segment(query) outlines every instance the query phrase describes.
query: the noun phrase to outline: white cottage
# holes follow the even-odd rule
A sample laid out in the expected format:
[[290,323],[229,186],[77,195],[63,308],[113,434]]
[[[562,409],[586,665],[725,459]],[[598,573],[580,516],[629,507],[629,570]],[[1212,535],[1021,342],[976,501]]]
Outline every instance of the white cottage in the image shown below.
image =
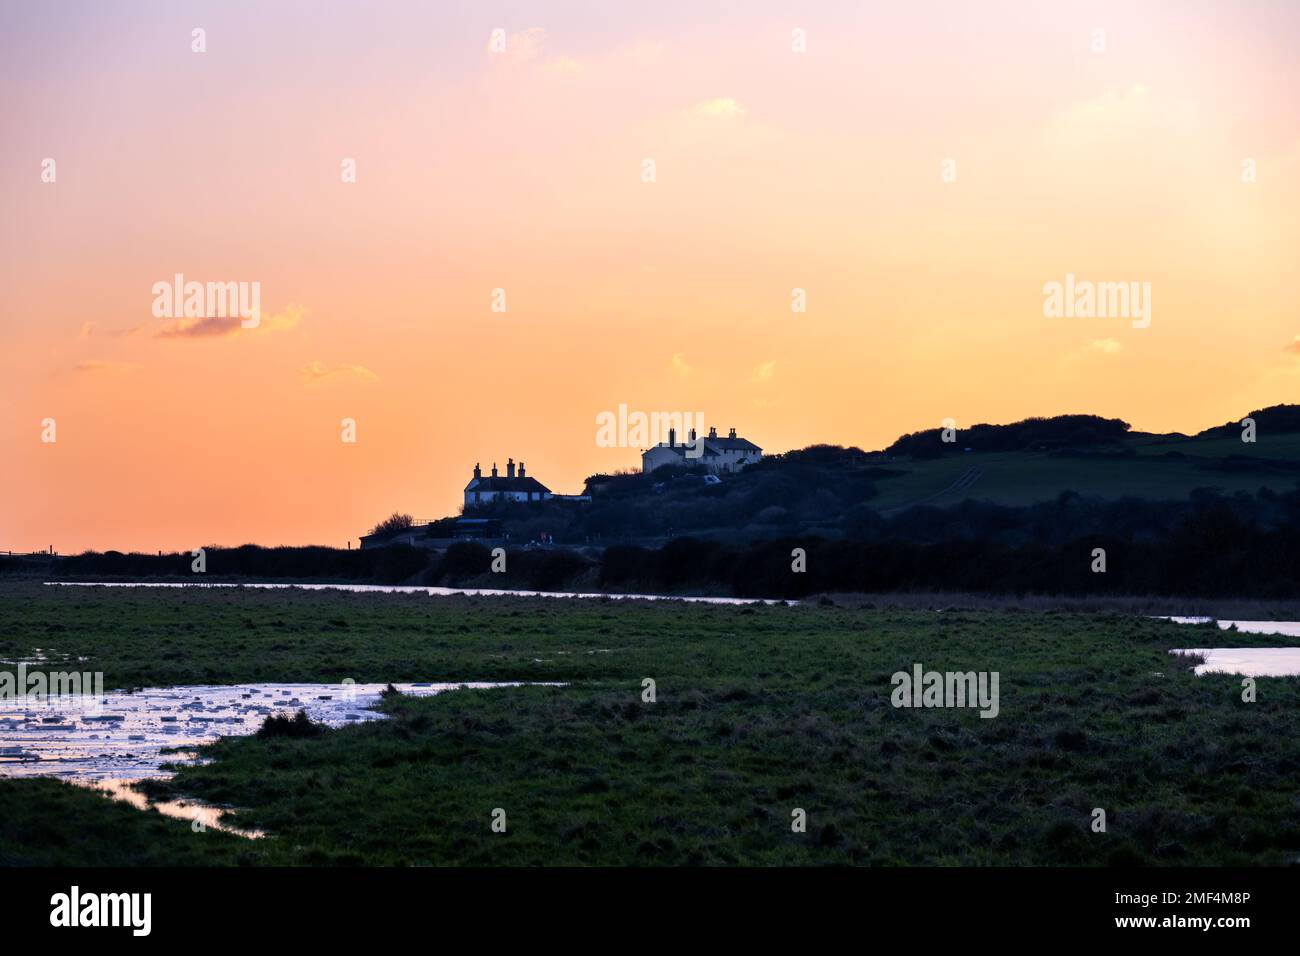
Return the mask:
[[727,437],[719,438],[715,427],[711,427],[707,436],[697,440],[695,429],[690,430],[687,442],[677,443],[675,429],[669,429],[669,442],[656,445],[642,453],[643,472],[648,473],[666,464],[692,466],[702,464],[712,473],[734,473],[762,459],[762,449],[746,439],[737,436],[735,428],[731,428]]
[[507,473],[505,477],[498,476],[497,465],[492,465],[490,477],[483,478],[479,464],[474,465],[473,477],[464,490],[464,505],[469,507],[501,500],[524,502],[546,500],[552,497],[551,491],[534,478],[526,476],[524,463],[519,463],[517,476],[515,463],[511,457],[507,464]]

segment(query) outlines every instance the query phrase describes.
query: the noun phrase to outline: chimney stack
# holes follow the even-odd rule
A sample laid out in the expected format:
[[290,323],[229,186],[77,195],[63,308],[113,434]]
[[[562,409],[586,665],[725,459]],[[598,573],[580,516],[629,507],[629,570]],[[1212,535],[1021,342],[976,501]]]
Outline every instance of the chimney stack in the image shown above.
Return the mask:
[[507,469],[507,478],[512,479],[515,477],[515,465],[512,458],[508,458]]
[[732,427],[729,432],[729,438],[734,439],[736,438],[736,428]]
[[696,442],[696,431],[693,427],[689,432],[689,440],[692,445]]
[[481,479],[481,471],[480,464],[476,462],[473,471],[473,475],[474,479]]
[[670,448],[675,446],[675,428],[670,428],[668,434],[668,443]]
[[518,467],[518,477],[522,479],[522,478],[526,477],[525,472],[525,464],[521,461]]
[[709,432],[708,437],[711,439],[716,439],[717,437],[716,430],[716,426],[711,426]]
[[497,467],[494,461],[491,471],[491,477],[496,478],[497,476]]

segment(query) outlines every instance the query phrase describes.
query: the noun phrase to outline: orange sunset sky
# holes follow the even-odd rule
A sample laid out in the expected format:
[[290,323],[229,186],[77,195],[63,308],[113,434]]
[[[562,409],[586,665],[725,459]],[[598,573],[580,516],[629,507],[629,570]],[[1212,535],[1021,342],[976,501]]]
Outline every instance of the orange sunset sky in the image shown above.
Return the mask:
[[[517,461],[556,492],[577,493],[589,473],[639,466],[638,449],[597,447],[596,415],[619,408],[696,412],[774,452],[824,441],[878,449],[908,430],[1077,411],[1125,418],[1137,429],[1194,431],[1300,395],[1300,313],[1295,286],[1300,235],[1299,4],[1284,2],[546,2],[64,2],[0,4],[0,550],[185,549],[210,544],[345,544],[395,509],[430,518],[455,512],[474,463]],[[187,280],[260,282],[262,321],[257,329],[153,316],[153,283]],[[1151,282],[1152,323],[1142,330],[1122,318],[1044,318],[1043,286],[1070,273],[1087,280]],[[357,442],[341,441],[341,418],[356,419]],[[806,289],[807,312],[791,312],[793,288]],[[495,288],[505,289],[507,312],[490,310]],[[343,182],[344,160],[356,160],[356,182]],[[505,30],[505,52],[492,51],[493,30]],[[49,417],[58,440],[41,441]]]

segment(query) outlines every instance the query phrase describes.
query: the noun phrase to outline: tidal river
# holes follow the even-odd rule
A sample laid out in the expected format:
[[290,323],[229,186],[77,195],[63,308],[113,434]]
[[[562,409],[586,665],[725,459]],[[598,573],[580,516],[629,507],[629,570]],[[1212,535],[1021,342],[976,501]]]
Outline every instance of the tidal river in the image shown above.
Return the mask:
[[336,590],[362,593],[391,593],[424,594],[430,596],[453,596],[457,595],[589,599],[657,600],[726,605],[777,604],[795,605],[800,602],[777,599],[743,598],[716,596],[689,596],[602,592],[561,592],[526,590],[395,585],[288,583],[210,583],[170,582],[57,582],[43,582],[47,586],[149,588],[236,588],[269,589]]

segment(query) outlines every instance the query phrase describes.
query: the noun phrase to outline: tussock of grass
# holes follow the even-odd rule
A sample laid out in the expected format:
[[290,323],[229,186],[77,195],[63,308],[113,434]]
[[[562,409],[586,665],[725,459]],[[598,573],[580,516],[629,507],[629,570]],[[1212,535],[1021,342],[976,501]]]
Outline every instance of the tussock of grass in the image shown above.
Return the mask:
[[277,738],[293,738],[300,739],[320,737],[329,729],[326,725],[312,722],[304,710],[300,710],[293,716],[282,714],[273,714],[267,717],[255,735],[260,739]]

